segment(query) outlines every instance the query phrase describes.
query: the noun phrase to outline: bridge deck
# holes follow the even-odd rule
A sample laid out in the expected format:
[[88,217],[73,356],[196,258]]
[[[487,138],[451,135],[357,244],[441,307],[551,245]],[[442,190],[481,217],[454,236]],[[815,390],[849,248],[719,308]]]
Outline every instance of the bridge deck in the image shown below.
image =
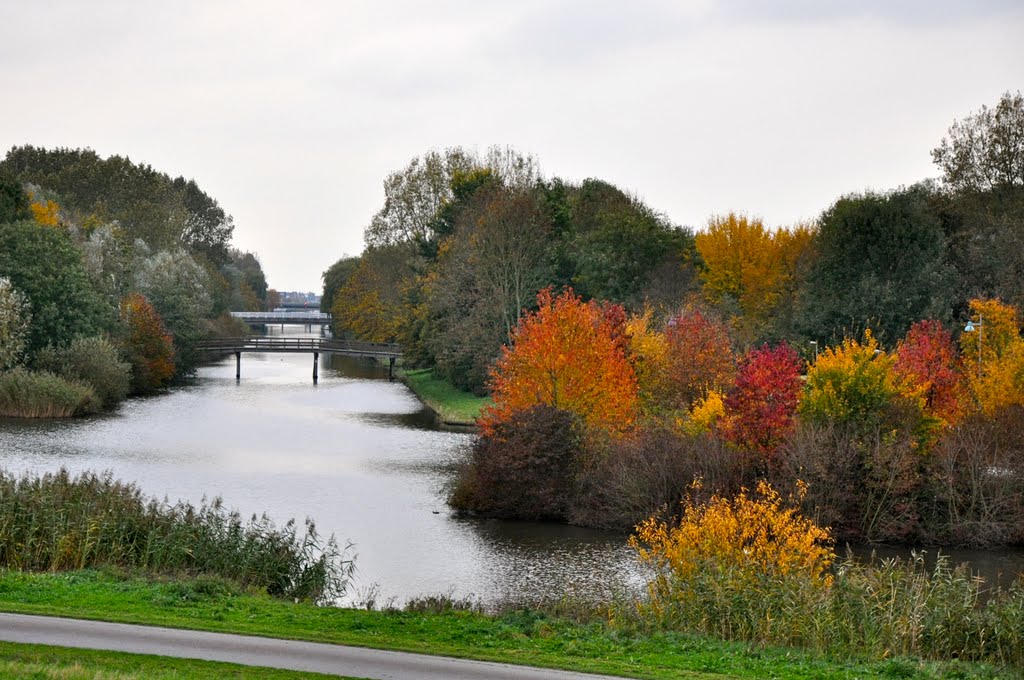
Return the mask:
[[275,312],[231,312],[231,316],[253,325],[276,325],[280,324],[305,325],[330,325],[332,320],[331,314],[317,311],[277,311]]
[[366,343],[323,338],[295,338],[254,336],[250,337],[220,338],[198,343],[197,348],[202,351],[239,353],[248,352],[322,353],[332,353],[359,356],[397,358],[403,356],[400,345],[389,343]]
[[293,353],[312,353],[314,357],[312,374],[315,385],[318,381],[319,353],[329,353],[363,357],[388,359],[389,367],[389,378],[393,379],[395,362],[402,356],[401,348],[397,344],[352,342],[334,339],[314,338],[297,338],[253,336],[249,337],[219,338],[198,343],[196,348],[201,351],[221,353],[233,353],[236,357],[236,381],[241,379],[241,354],[247,352],[270,353],[280,352]]

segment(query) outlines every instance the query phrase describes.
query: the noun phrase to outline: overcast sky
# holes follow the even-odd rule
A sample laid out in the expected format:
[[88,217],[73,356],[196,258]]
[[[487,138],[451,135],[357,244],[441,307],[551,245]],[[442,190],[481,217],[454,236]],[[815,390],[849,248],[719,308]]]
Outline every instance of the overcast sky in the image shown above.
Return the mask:
[[762,216],[771,227],[815,217],[841,194],[908,184],[938,174],[929,156],[951,123],[1012,90],[1024,89],[1024,1],[876,0],[585,1],[315,2],[65,2],[0,0],[0,153],[15,145],[90,147],[102,155],[121,154],[173,175],[192,177],[235,218],[234,245],[258,254],[273,288],[320,291],[320,273],[341,256],[362,251],[362,230],[383,202],[382,179],[432,147],[508,145],[537,157],[545,175],[575,180],[596,176],[633,192],[676,223],[701,228],[711,215],[734,210]]

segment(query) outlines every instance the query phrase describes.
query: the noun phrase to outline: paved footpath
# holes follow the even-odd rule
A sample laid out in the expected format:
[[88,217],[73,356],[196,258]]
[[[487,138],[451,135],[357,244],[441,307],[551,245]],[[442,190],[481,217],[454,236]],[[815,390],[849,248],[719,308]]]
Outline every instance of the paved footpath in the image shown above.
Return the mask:
[[609,680],[604,676],[427,655],[317,643],[228,634],[51,617],[0,613],[0,641],[108,650],[123,652],[208,660],[383,680]]

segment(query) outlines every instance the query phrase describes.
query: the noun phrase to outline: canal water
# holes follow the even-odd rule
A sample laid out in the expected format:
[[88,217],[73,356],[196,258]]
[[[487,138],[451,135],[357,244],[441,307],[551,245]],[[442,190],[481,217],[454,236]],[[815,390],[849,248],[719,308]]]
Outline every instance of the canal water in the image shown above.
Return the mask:
[[[405,385],[387,380],[387,368],[350,358],[321,356],[320,384],[313,386],[311,354],[244,354],[240,381],[236,383],[234,357],[200,369],[196,383],[158,396],[127,401],[113,413],[85,419],[54,421],[0,421],[0,466],[12,471],[110,470],[116,477],[136,482],[149,496],[195,502],[218,496],[245,515],[265,512],[277,522],[312,517],[320,532],[354,544],[357,572],[348,600],[399,604],[412,597],[441,594],[474,598],[486,604],[512,599],[557,598],[569,593],[594,599],[639,587],[640,575],[623,534],[541,523],[497,521],[454,516],[445,503],[455,464],[472,435],[440,430]],[[1024,571],[1024,551],[951,552],[953,559],[968,560],[990,580]]]
[[152,397],[127,400],[113,414],[83,419],[48,421],[0,420],[0,466],[12,471],[109,470],[118,478],[134,481],[149,495],[196,502],[217,496],[245,515],[265,512],[279,524],[291,519],[314,518],[319,532],[353,544],[357,572],[349,600],[375,598],[379,605],[435,593],[474,598],[486,603],[522,597],[558,597],[568,592],[598,598],[632,581],[636,572],[624,535],[549,524],[472,519],[453,516],[445,501],[455,462],[472,435],[438,430],[432,417],[402,383],[387,381],[387,368],[355,359],[322,355],[319,384],[313,386],[311,354],[243,354],[240,381],[236,383],[234,357],[200,369],[195,384]]

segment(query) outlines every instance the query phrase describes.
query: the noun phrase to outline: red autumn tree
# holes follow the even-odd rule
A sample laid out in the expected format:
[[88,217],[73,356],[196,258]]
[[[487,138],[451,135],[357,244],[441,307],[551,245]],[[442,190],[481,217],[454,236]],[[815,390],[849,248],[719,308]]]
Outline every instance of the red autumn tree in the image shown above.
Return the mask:
[[132,369],[132,391],[139,393],[150,392],[166,384],[175,373],[174,350],[171,336],[167,331],[161,318],[146,297],[138,293],[131,293],[122,299],[120,307],[120,316],[123,329],[123,339],[122,344]]
[[522,318],[512,335],[512,346],[504,348],[491,373],[490,386],[494,402],[480,422],[485,435],[493,433],[495,422],[508,420],[513,413],[539,405],[547,405],[576,414],[588,425],[612,433],[622,433],[632,425],[636,416],[638,403],[636,378],[623,349],[618,324],[595,303],[585,303],[569,289],[557,298],[548,288],[538,294],[538,310]]
[[742,359],[736,381],[725,398],[726,418],[724,432],[727,439],[736,445],[756,455],[767,462],[793,427],[795,415],[802,388],[801,372],[802,362],[794,349],[784,343],[772,348],[767,345],[750,351]]
[[966,390],[961,373],[957,370],[958,354],[950,332],[938,320],[923,320],[914,324],[897,347],[894,370],[899,377],[905,391],[911,391],[923,399],[925,412],[949,423],[955,422],[960,415]]
[[667,362],[669,407],[688,410],[694,402],[705,397],[712,390],[721,392],[732,383],[736,368],[727,326],[723,323],[706,315],[699,309],[689,309],[669,321],[666,333],[668,348]]

